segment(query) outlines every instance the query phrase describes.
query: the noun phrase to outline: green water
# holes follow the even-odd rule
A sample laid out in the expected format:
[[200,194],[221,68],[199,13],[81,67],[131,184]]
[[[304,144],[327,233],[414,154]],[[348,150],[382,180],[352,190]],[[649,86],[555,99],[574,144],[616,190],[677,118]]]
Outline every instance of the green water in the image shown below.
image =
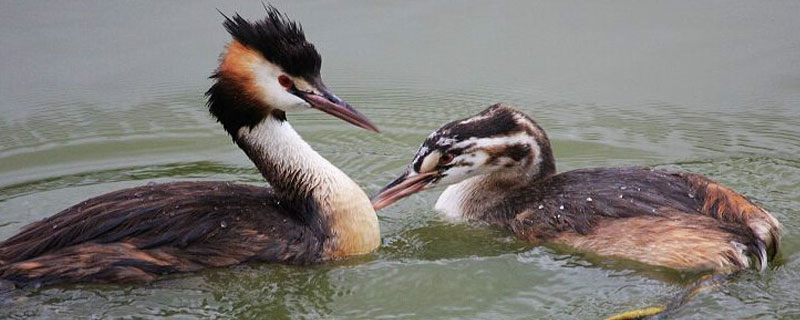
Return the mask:
[[[299,21],[324,57],[323,74],[329,87],[368,116],[384,131],[378,136],[315,112],[289,116],[294,126],[313,147],[356,180],[372,194],[402,169],[425,136],[444,122],[473,114],[499,101],[517,105],[538,120],[550,134],[560,170],[597,166],[648,165],[697,171],[736,189],[771,211],[786,227],[780,258],[766,272],[748,272],[731,284],[700,295],[675,316],[679,319],[737,318],[764,319],[800,317],[800,155],[800,4],[796,1],[663,2],[467,1],[282,1],[272,3]],[[224,2],[66,2],[0,1],[0,240],[11,236],[26,224],[48,216],[92,196],[127,187],[174,180],[224,180],[259,183],[261,177],[204,109],[203,94],[227,37],[215,8],[256,18],[263,14],[259,1]],[[533,247],[498,229],[448,222],[431,209],[439,191],[432,191],[406,199],[380,213],[383,246],[374,254],[333,264],[308,267],[253,265],[168,277],[147,285],[82,285],[54,287],[19,293],[0,302],[0,318],[162,318],[306,318],[373,319],[530,318],[590,319],[667,301],[695,276],[573,255],[553,248]]]

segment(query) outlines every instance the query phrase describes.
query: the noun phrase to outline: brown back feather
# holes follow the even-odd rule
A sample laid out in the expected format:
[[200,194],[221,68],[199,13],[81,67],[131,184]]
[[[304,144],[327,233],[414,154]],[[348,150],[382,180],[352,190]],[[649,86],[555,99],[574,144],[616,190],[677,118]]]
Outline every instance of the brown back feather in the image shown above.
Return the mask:
[[[779,242],[780,228],[774,218],[741,195],[708,179],[696,174],[639,168],[621,168],[607,169],[602,168],[571,171],[552,176],[542,181],[508,194],[502,205],[496,205],[494,210],[488,210],[485,219],[491,223],[509,228],[521,237],[533,241],[550,241],[566,233],[584,236],[591,235],[602,225],[606,225],[615,220],[645,217],[670,218],[687,215],[679,225],[687,225],[693,216],[714,218],[710,222],[698,218],[694,223],[700,225],[713,224],[713,229],[730,235],[729,240],[734,240],[746,246],[748,253],[761,260],[760,252],[766,247],[769,257],[774,256]],[[750,223],[761,221],[775,221],[767,227],[770,238],[765,239],[754,231]],[[636,233],[653,241],[659,234]],[[631,230],[619,229],[618,233],[623,234]]]
[[174,272],[195,270],[201,267],[216,267],[251,261],[262,261],[292,263],[311,263],[322,259],[322,240],[293,214],[276,203],[270,189],[254,186],[221,182],[178,182],[121,190],[90,199],[43,220],[31,224],[18,234],[0,244],[0,259],[6,263],[0,267],[0,278],[20,282],[116,281],[120,278],[146,280],[155,275]]

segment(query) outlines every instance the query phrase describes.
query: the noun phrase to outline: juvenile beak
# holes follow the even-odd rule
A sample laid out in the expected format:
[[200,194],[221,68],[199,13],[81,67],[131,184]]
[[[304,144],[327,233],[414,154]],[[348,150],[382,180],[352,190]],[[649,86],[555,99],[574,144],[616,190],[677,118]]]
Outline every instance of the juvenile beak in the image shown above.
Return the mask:
[[309,93],[300,91],[294,93],[308,102],[312,107],[336,117],[361,128],[377,133],[380,131],[366,117],[347,103],[330,92],[324,85],[318,86],[319,93]]
[[410,176],[408,171],[390,183],[380,191],[377,195],[372,198],[373,207],[376,211],[388,206],[397,201],[412,194],[416,193],[425,189],[431,181],[432,181],[437,177],[438,173],[437,171],[433,171]]

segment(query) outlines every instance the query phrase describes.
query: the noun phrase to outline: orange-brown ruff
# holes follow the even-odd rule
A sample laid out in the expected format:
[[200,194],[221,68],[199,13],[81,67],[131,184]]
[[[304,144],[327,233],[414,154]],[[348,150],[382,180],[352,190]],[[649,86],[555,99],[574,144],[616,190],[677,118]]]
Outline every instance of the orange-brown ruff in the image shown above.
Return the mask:
[[150,281],[160,275],[252,262],[273,262],[295,264],[314,263],[373,251],[380,243],[377,219],[368,198],[356,183],[314,151],[292,128],[286,119],[286,113],[312,108],[321,110],[365,129],[376,130],[364,116],[326,89],[319,76],[321,60],[313,45],[307,42],[300,27],[270,7],[266,19],[251,23],[236,15],[224,23],[234,39],[223,56],[220,67],[214,75],[215,83],[207,93],[209,110],[256,165],[271,187],[263,187],[222,182],[178,182],[145,186],[112,192],[85,201],[43,220],[29,224],[19,233],[0,243],[0,280],[20,286],[66,282],[99,282]]
[[546,134],[532,118],[508,106],[494,105],[475,116],[446,124],[428,137],[405,172],[372,199],[376,210],[414,192],[440,184],[449,186],[437,201],[436,208],[448,215],[483,221],[511,230],[520,238],[536,243],[554,243],[566,245],[582,251],[633,260],[652,265],[684,270],[730,270],[754,266],[762,269],[777,252],[780,240],[780,224],[769,213],[734,191],[697,174],[645,168],[608,168],[586,169],[556,173],[554,157]]

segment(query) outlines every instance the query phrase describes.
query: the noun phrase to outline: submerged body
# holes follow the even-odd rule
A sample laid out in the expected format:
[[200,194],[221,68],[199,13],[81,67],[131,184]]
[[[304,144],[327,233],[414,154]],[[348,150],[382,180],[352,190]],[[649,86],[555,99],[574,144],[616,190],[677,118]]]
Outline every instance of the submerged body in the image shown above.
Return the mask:
[[780,225],[771,215],[739,194],[698,174],[641,168],[598,168],[556,173],[554,160],[546,134],[531,118],[507,106],[495,105],[473,117],[447,124],[429,136],[406,171],[372,200],[377,210],[403,197],[438,184],[449,185],[437,202],[435,208],[449,216],[481,221],[510,230],[520,238],[537,243],[563,244],[580,251],[633,260],[648,264],[682,270],[725,270],[746,268],[752,266],[762,269],[776,253],[780,242]]
[[0,278],[18,283],[76,281],[112,282],[153,280],[158,275],[254,261],[308,263],[323,259],[322,251],[324,240],[290,209],[282,208],[269,188],[223,182],[176,182],[121,190],[90,199],[46,219],[27,226],[24,231],[5,241],[0,248]]
[[321,60],[313,45],[307,42],[300,27],[272,8],[268,8],[267,19],[251,23],[236,15],[224,23],[234,40],[228,47],[214,76],[215,83],[207,93],[209,110],[254,163],[271,186],[266,187],[220,182],[180,182],[152,185],[122,190],[92,198],[41,221],[28,225],[18,234],[0,243],[0,280],[20,285],[84,282],[150,281],[160,275],[251,262],[274,262],[294,264],[307,264],[371,252],[378,247],[380,240],[378,221],[367,196],[353,180],[313,150],[293,129],[286,119],[286,113],[316,108],[367,130],[377,131],[364,116],[327,90],[319,76]]
[[[603,168],[570,171],[548,177],[532,183],[507,186],[486,181],[470,181],[447,189],[435,207],[451,216],[462,216],[468,219],[485,221],[512,231],[519,237],[535,243],[555,243],[604,256],[613,256],[676,269],[720,269],[749,267],[754,260],[759,267],[767,263],[767,256],[774,255],[775,246],[769,246],[770,253],[760,236],[771,243],[777,239],[775,234],[756,235],[753,230],[772,230],[771,221],[758,219],[766,213],[735,192],[696,174],[639,168]],[[455,207],[447,205],[453,197],[461,199]]]

